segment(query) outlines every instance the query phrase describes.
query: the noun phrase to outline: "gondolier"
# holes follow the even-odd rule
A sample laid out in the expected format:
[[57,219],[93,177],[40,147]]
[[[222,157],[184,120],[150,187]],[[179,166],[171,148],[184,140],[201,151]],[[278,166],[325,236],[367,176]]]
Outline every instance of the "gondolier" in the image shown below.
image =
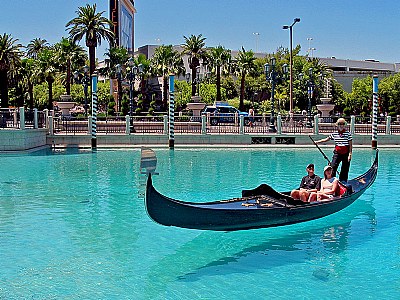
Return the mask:
[[336,123],[337,131],[333,132],[327,137],[321,140],[315,141],[315,144],[322,143],[326,142],[330,140],[334,140],[335,146],[333,153],[333,157],[331,163],[333,170],[333,177],[336,174],[339,164],[342,163],[341,170],[339,176],[339,180],[342,182],[347,182],[350,164],[352,157],[352,136],[350,132],[346,130],[347,123],[344,118],[339,118]]

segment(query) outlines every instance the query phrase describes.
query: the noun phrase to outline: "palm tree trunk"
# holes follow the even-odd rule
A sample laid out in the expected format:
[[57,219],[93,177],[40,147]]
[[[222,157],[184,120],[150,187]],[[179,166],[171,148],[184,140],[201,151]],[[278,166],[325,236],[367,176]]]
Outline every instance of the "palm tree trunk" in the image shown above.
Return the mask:
[[242,73],[241,83],[240,92],[240,100],[239,109],[240,111],[244,111],[244,99],[245,83],[245,73]]
[[[97,48],[93,46],[89,46],[89,51],[90,67],[90,75],[92,75],[95,70],[95,48]],[[91,83],[91,80],[90,81]]]
[[0,73],[0,92],[1,104],[1,108],[8,108],[8,100],[9,102],[8,93],[8,84],[7,71],[5,70],[1,70]]
[[52,85],[54,81],[54,79],[52,78],[47,78],[46,80],[48,83],[48,93],[49,91],[48,98],[48,103],[47,107],[50,111],[53,107],[53,102],[52,104],[53,100],[52,96],[53,90]]
[[216,85],[217,90],[216,101],[221,101],[221,79],[220,70],[220,66],[217,66],[217,70]]
[[163,95],[164,93],[163,97],[164,101],[163,99],[163,107],[166,111],[168,107],[168,87],[169,89],[168,82],[168,77],[164,76],[163,77]]
[[70,95],[71,87],[71,61],[68,57],[67,63],[66,86],[66,94],[69,95]]
[[29,108],[32,110],[34,106],[33,90],[33,84],[30,82],[28,82],[28,92],[30,100],[29,101]]

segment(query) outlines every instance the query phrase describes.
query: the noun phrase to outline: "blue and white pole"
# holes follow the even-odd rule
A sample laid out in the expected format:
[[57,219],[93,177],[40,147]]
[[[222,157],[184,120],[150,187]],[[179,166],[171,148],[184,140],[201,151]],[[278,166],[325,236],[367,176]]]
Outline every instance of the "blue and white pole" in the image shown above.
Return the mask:
[[378,84],[379,80],[377,75],[373,75],[373,110],[372,129],[372,143],[371,145],[373,149],[377,149],[377,129],[378,109]]
[[97,93],[97,85],[98,79],[97,74],[95,71],[92,75],[92,124],[91,143],[92,149],[96,149],[97,147],[97,102],[98,98]]
[[169,78],[169,148],[174,148],[174,114],[175,110],[174,101],[174,75],[170,75]]

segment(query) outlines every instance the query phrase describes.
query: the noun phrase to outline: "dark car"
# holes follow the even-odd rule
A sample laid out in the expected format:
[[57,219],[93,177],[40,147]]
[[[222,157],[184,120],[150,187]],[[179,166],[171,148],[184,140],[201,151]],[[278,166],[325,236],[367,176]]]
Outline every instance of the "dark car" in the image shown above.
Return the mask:
[[208,106],[203,110],[203,114],[211,113],[210,114],[210,121],[211,125],[216,125],[220,123],[234,123],[236,114],[238,115],[238,117],[242,115],[245,117],[245,124],[248,125],[249,121],[248,117],[248,113],[244,112],[240,112],[239,110],[232,106],[228,105],[219,105],[215,106]]

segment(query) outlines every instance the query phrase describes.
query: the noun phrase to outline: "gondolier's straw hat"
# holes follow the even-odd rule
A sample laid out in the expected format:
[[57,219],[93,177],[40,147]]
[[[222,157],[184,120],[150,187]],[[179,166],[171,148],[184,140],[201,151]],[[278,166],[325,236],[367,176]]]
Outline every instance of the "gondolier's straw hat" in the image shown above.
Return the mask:
[[335,125],[336,123],[336,127],[339,123],[345,123],[343,124],[347,125],[347,123],[345,119],[344,118],[340,118],[336,121]]

